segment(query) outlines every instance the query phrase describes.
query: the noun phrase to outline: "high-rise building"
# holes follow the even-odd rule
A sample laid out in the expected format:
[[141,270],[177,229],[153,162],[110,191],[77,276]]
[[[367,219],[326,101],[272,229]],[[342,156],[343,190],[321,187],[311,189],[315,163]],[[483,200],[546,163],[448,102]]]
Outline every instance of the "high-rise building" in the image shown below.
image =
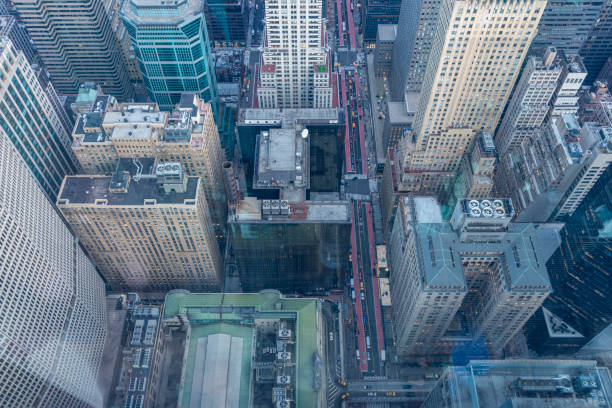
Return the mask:
[[541,354],[571,354],[577,351],[580,346],[592,339],[609,326],[612,313],[612,305],[609,301],[612,291],[609,272],[612,261],[612,168],[609,168],[571,217],[566,218],[564,227],[561,232],[561,245],[547,263],[553,289],[553,293],[544,303],[545,311],[541,317],[535,316],[528,324],[528,341],[531,348]]
[[[91,81],[99,84],[106,93],[123,98],[130,98],[133,94],[125,65],[102,0],[94,0],[86,2],[63,2],[24,0],[16,0],[11,3],[19,14],[37,50],[53,79],[55,86],[60,93],[76,94],[81,83]],[[65,23],[71,21],[70,25]]]
[[54,202],[65,175],[75,174],[79,164],[70,148],[71,138],[35,73],[22,52],[16,49],[8,37],[0,37],[0,126],[22,156],[48,197]]
[[386,77],[390,75],[393,45],[396,39],[397,29],[397,25],[389,24],[380,24],[378,27],[376,41],[376,46],[374,50],[374,59],[375,75],[378,77]]
[[120,159],[115,173],[111,176],[70,176],[65,178],[57,202],[58,208],[113,290],[140,290],[163,291],[177,288],[207,290],[219,289],[222,278],[222,263],[201,179],[187,176],[179,162],[156,163],[154,159],[135,159]]
[[592,81],[596,78],[608,58],[612,53],[612,2],[607,0],[601,9],[600,13],[590,31],[580,51],[580,55],[583,59],[584,64],[588,72],[588,76],[585,82],[590,85]]
[[120,13],[132,42],[141,70],[146,89],[151,99],[159,105],[161,109],[170,110],[180,101],[181,94],[187,92],[195,93],[206,102],[211,103],[215,111],[217,107],[217,88],[203,7],[203,0],[168,2],[159,0],[144,3],[137,0],[130,0],[123,3]]
[[504,154],[510,149],[515,148],[528,138],[541,126],[549,111],[549,102],[557,86],[562,69],[560,65],[555,63],[556,49],[549,46],[543,58],[535,57],[530,57],[517,84],[495,137],[495,142],[500,154]]
[[[285,292],[298,292],[306,294],[323,294],[340,287],[347,262],[351,224],[351,212],[349,203],[332,192],[323,193],[313,192],[314,173],[326,173],[323,177],[333,179],[334,169],[321,166],[327,161],[323,155],[311,155],[311,145],[318,136],[311,135],[307,126],[298,125],[292,128],[273,128],[261,131],[257,138],[253,180],[253,195],[230,205],[228,225],[231,239],[231,249],[238,269],[243,290],[253,292],[265,289],[276,289]],[[257,196],[268,198],[258,200]]]
[[438,193],[452,181],[462,156],[472,146],[477,132],[494,132],[515,82],[532,39],[536,32],[537,23],[545,5],[544,1],[516,1],[506,6],[486,1],[445,0],[440,5],[439,20],[422,86],[414,126],[414,135],[404,148],[403,164],[406,170],[403,180],[413,191]]
[[227,213],[221,169],[224,157],[210,104],[206,103],[193,94],[183,94],[179,103],[171,113],[160,111],[155,103],[143,103],[119,104],[113,103],[112,97],[102,95],[97,97],[90,111],[83,113],[79,116],[72,136],[74,140],[72,148],[85,173],[93,175],[111,175],[115,172],[117,159],[148,158],[156,158],[159,162],[171,161],[180,162],[187,175],[202,178],[202,188],[206,197],[210,213],[216,228],[216,235],[222,234],[227,220]]
[[2,279],[0,310],[0,329],[2,336],[0,343],[0,407],[62,407],[73,408],[101,406],[101,397],[97,391],[96,382],[102,358],[106,333],[106,314],[104,302],[104,283],[89,260],[38,185],[17,149],[0,129],[0,227],[0,275]]
[[216,46],[246,46],[249,12],[248,0],[207,0],[204,4],[204,13],[206,17],[206,22],[210,43]]
[[391,77],[391,95],[394,101],[403,101],[405,92],[420,92],[433,42],[434,36],[436,32],[441,1],[439,0],[423,1],[403,0],[398,22],[396,42],[393,51]]
[[[118,0],[103,0],[106,11],[110,21],[113,33],[117,40],[122,59],[127,69],[127,71],[130,81],[135,85],[139,82],[142,83],[142,77],[132,42],[120,17],[119,9],[122,2]],[[137,90],[135,86],[135,91]]]
[[400,13],[400,9],[402,4],[402,0],[366,0],[360,7],[362,14],[361,16],[362,20],[361,26],[363,29],[363,40],[366,45],[374,46],[376,39],[378,24],[397,24]]
[[298,3],[287,0],[267,0],[265,6],[265,44],[259,69],[259,83],[257,83],[257,99],[255,107],[268,108],[331,108],[333,100],[333,81],[331,59],[327,46],[327,36],[322,16],[322,0],[316,0]]
[[439,206],[434,198],[408,196],[401,200],[388,244],[389,269],[398,354],[405,357],[451,354],[455,349],[483,339],[491,354],[498,354],[510,339],[518,332],[550,293],[551,289],[545,262],[556,248],[554,240],[550,239],[551,230],[531,224],[511,223],[514,213],[511,201],[507,199],[459,200],[450,222],[443,222]]
[[548,2],[545,8],[537,28],[537,34],[533,41],[532,48],[537,51],[542,51],[547,47],[552,46],[563,51],[570,56],[577,56],[579,53],[591,29],[598,19],[601,9],[607,0],[599,0],[595,1],[587,0],[560,0]]
[[550,359],[542,360],[511,359],[507,360],[472,360],[465,366],[448,366],[421,407],[424,408],[501,407],[510,407],[525,408],[529,407],[548,408],[611,407],[612,391],[610,384],[611,378],[609,370],[604,366],[598,366],[597,361],[569,359]]

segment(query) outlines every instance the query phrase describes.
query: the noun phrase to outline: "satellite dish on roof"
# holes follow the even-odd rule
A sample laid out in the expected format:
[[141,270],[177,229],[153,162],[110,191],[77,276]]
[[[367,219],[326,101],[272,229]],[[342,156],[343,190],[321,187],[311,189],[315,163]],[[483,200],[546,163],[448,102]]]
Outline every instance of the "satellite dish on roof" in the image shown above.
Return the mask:
[[301,137],[304,139],[306,139],[308,136],[308,129],[303,129],[301,133]]

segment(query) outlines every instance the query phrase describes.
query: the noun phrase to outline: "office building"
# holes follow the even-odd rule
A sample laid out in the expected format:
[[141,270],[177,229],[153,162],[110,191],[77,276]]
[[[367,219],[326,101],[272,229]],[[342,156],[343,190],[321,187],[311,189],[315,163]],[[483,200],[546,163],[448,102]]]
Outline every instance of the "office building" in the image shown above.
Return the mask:
[[609,326],[612,313],[612,305],[609,301],[612,291],[609,275],[609,266],[612,262],[612,168],[609,167],[571,217],[564,218],[565,225],[561,232],[561,244],[547,264],[554,293],[543,303],[546,310],[541,317],[535,315],[527,327],[529,347],[542,355],[569,355],[574,353],[584,344],[590,341]]
[[498,355],[510,339],[518,332],[552,291],[545,262],[555,249],[554,231],[531,224],[511,223],[514,212],[510,199],[461,199],[457,204],[449,223],[442,221],[441,210],[434,197],[408,197],[401,198],[387,247],[390,273],[390,284],[398,355],[409,358],[427,355],[433,359],[448,355],[474,342],[483,340],[491,355]]
[[438,23],[441,0],[432,0],[427,2],[419,1],[403,1],[397,26],[397,40],[394,46],[392,59],[391,94],[393,101],[398,102],[404,100],[404,93],[409,92],[418,94],[420,92]]
[[8,37],[12,42],[14,47],[18,50],[22,51],[30,64],[39,63],[39,59],[36,51],[31,43],[29,36],[25,27],[22,23],[19,22],[17,18],[8,14],[8,11],[4,12],[0,10],[0,37]]
[[408,184],[411,191],[436,194],[448,188],[454,177],[462,156],[472,146],[477,132],[494,132],[519,73],[520,68],[536,30],[537,23],[545,5],[544,1],[516,1],[510,9],[494,3],[482,1],[474,2],[447,0],[440,5],[440,18],[429,59],[416,113],[412,140],[408,140],[404,150],[403,166],[407,169],[402,181]]
[[116,290],[135,290],[164,291],[179,288],[205,290],[218,290],[223,275],[222,264],[204,191],[202,178],[186,176],[180,162],[157,162],[153,159],[133,159],[119,159],[116,172],[111,176],[96,176],[84,175],[65,177],[58,199],[57,207],[92,258],[111,289]]
[[575,0],[562,0],[560,1],[548,2],[543,13],[537,28],[537,34],[533,41],[532,48],[537,51],[542,51],[547,47],[552,46],[563,51],[570,56],[575,56],[579,55],[581,49],[591,29],[596,22],[606,1],[604,0],[595,1]]
[[[343,110],[338,108],[324,109],[260,109],[250,108],[240,110],[237,119],[237,130],[244,170],[246,174],[246,188],[249,194],[255,194],[252,183],[256,153],[257,140],[259,133],[273,129],[286,129],[307,128],[310,136],[309,144],[310,148],[309,153],[317,165],[316,169],[310,173],[310,191],[319,192],[339,192],[343,166],[345,125]],[[260,198],[270,198],[279,197],[276,193],[273,197],[257,194]]]
[[206,17],[206,23],[208,30],[208,35],[211,45],[217,47],[240,46],[245,47],[248,33],[249,3],[245,0],[207,0],[204,4],[204,13]]
[[173,3],[157,0],[146,2],[132,0],[123,2],[120,13],[132,42],[149,97],[164,110],[171,110],[179,101],[184,92],[194,93],[217,109],[217,92],[211,52],[203,9],[203,0],[188,1],[180,1]]
[[324,344],[328,332],[321,326],[323,317],[318,300],[313,298],[286,298],[276,291],[247,294],[216,293],[208,294],[174,291],[166,296],[161,318],[161,327],[156,341],[153,365],[162,365],[164,361],[175,361],[161,372],[161,383],[166,385],[156,394],[155,406],[174,406],[184,408],[199,406],[238,408],[257,406],[308,408],[326,407]]
[[[106,93],[122,98],[130,98],[133,94],[118,42],[113,34],[111,25],[102,0],[93,0],[89,2],[60,2],[25,0],[17,0],[12,2],[26,28],[35,47],[52,77],[57,91],[64,94],[76,94],[81,83],[91,81],[99,84]],[[71,20],[71,24],[64,23]]]
[[374,50],[374,59],[375,75],[378,77],[386,77],[390,74],[393,45],[396,39],[397,25],[387,24],[380,24],[378,28],[376,40],[376,46]]
[[446,368],[422,407],[427,408],[494,407],[539,408],[565,408],[612,407],[612,395],[610,371],[605,367],[599,366],[597,361],[568,359],[542,360],[514,359],[510,360],[472,360],[465,366],[451,366]]
[[541,126],[549,111],[549,102],[557,86],[559,77],[562,71],[561,66],[555,63],[556,49],[550,46],[543,57],[530,57],[517,84],[500,125],[495,135],[495,142],[501,156],[509,150],[517,147],[528,138]]
[[106,334],[106,317],[104,305],[104,285],[96,270],[41,189],[18,151],[0,128],[0,220],[0,234],[2,241],[0,248],[0,274],[2,281],[0,309],[2,338],[0,342],[0,407],[93,407],[101,405],[96,385]]
[[387,113],[384,119],[383,132],[382,136],[383,140],[382,148],[386,149],[395,147],[405,137],[411,137],[412,128],[414,121],[414,117],[416,106],[416,98],[409,99],[407,98],[405,102],[387,102]]
[[557,50],[557,63],[561,66],[562,70],[558,80],[557,87],[553,95],[550,103],[552,108],[548,115],[576,114],[579,109],[579,93],[583,83],[587,76],[587,72],[579,57],[567,57],[564,53]]
[[79,167],[74,155],[70,148],[71,139],[47,94],[23,53],[15,48],[8,37],[1,37],[0,42],[0,127],[17,149],[50,200],[54,202],[64,176],[74,174]]
[[605,1],[600,13],[592,27],[580,51],[580,55],[589,74],[585,81],[588,85],[595,79],[609,57],[612,53],[612,3],[609,1]]
[[72,148],[85,174],[96,175],[111,175],[115,172],[117,159],[154,158],[161,162],[171,161],[180,162],[187,175],[202,178],[201,186],[209,206],[209,211],[215,225],[216,235],[222,235],[227,216],[226,204],[221,169],[224,157],[210,104],[204,102],[193,94],[183,94],[180,102],[171,113],[160,111],[157,105],[152,103],[134,104],[118,104],[109,96],[97,96],[90,111],[81,114],[74,129]]
[[338,192],[312,192],[313,172],[321,171],[320,156],[311,157],[310,143],[316,136],[310,135],[308,127],[299,125],[293,128],[274,128],[262,131],[258,136],[253,181],[253,195],[230,205],[228,225],[230,232],[232,254],[236,262],[243,290],[251,292],[267,289],[276,289],[286,293],[323,294],[342,285],[342,278],[348,261],[349,239],[351,224],[351,213],[349,203],[339,199]]
[[115,36],[119,45],[119,50],[127,70],[128,76],[134,87],[135,92],[140,90],[142,83],[142,77],[132,42],[124,25],[120,17],[119,8],[120,10],[121,0],[103,0],[106,11],[108,15],[113,33]]
[[265,32],[264,47],[259,67],[259,76],[257,86],[257,100],[253,107],[270,108],[331,108],[337,93],[337,84],[334,89],[331,60],[327,43],[327,36],[322,16],[322,0],[315,0],[298,4],[285,0],[267,0],[265,6]]
[[598,122],[603,119],[604,121],[603,125],[608,125],[605,122],[604,111],[607,102],[612,102],[612,97],[610,94],[607,84],[603,82],[596,81],[590,90],[580,92],[579,103],[578,116],[581,122]]
[[402,1],[400,0],[366,0],[359,8],[361,11],[361,23],[364,45],[372,47],[375,45],[377,33],[378,25],[383,24],[389,24],[393,25],[398,23]]
[[532,135],[518,147],[501,156],[495,179],[496,191],[512,198],[517,211],[517,222],[546,222],[551,219],[571,215],[612,161],[612,149],[610,127],[603,127],[595,123],[587,122],[581,128],[575,116],[569,113],[551,118],[551,123],[541,129],[536,129]]

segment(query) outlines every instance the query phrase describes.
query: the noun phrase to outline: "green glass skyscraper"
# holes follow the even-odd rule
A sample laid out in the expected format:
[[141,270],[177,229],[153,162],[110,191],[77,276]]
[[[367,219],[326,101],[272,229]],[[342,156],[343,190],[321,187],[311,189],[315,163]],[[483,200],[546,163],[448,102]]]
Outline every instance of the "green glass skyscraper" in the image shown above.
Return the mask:
[[181,94],[185,92],[197,93],[204,101],[211,103],[216,112],[217,96],[216,81],[212,64],[212,58],[203,10],[203,0],[181,0],[175,1],[153,0],[129,0],[124,3],[120,13],[133,44],[146,88],[151,99],[159,105],[161,109],[171,109],[179,102]]

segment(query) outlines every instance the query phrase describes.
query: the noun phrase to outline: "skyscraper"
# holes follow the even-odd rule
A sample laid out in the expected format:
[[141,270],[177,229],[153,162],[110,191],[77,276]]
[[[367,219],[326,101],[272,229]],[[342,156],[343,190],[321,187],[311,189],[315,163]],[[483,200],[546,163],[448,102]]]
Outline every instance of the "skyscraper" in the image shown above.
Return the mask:
[[492,354],[499,353],[505,345],[523,326],[552,290],[544,262],[556,247],[550,237],[539,238],[545,229],[539,229],[533,224],[512,224],[513,209],[511,201],[506,199],[459,200],[450,222],[442,222],[439,206],[432,197],[410,197],[401,200],[388,244],[391,291],[394,300],[393,310],[396,332],[398,354],[406,357],[451,353],[453,349],[483,339]]
[[0,329],[2,336],[0,343],[0,407],[62,407],[73,408],[101,406],[102,400],[97,391],[96,382],[102,357],[106,333],[106,321],[104,285],[97,272],[34,179],[30,169],[0,128],[0,234],[2,238],[0,246]]
[[400,13],[400,9],[402,4],[402,0],[365,0],[360,8],[362,12],[362,16],[363,39],[366,44],[374,45],[377,33],[377,28],[379,24],[397,24]]
[[393,51],[391,75],[391,95],[394,101],[403,101],[405,92],[420,92],[433,42],[434,35],[436,31],[441,0],[423,1],[403,0],[397,27],[397,34]]
[[121,15],[135,50],[147,91],[151,99],[159,105],[161,109],[170,110],[180,101],[181,94],[185,92],[195,93],[206,102],[211,103],[216,111],[217,99],[216,81],[205,18],[203,12],[203,0],[168,2],[158,0],[143,3],[137,0],[124,1],[121,11]]
[[548,2],[543,13],[538,25],[537,34],[533,41],[532,49],[542,51],[547,47],[552,46],[563,51],[568,55],[573,56],[577,56],[594,24],[596,23],[603,5],[606,3],[606,0],[558,0]]
[[265,6],[265,19],[266,25],[265,44],[260,67],[260,75],[257,91],[258,106],[262,108],[303,108],[307,107],[324,108],[332,108],[332,72],[331,59],[326,45],[327,37],[322,18],[322,1],[318,0],[295,2],[287,0],[267,0]]
[[[591,29],[580,51],[580,55],[583,59],[584,64],[587,70],[588,74],[587,78],[585,82],[590,85],[604,65],[607,59],[612,53],[612,1],[607,0],[602,8],[598,17]],[[612,86],[612,84],[607,85]]]
[[52,77],[59,93],[76,94],[81,83],[88,81],[92,81],[100,85],[106,93],[125,98],[131,97],[133,93],[129,81],[127,73],[116,38],[113,34],[110,22],[101,0],[66,2],[23,0],[14,0],[13,4],[26,27],[35,46]]
[[499,128],[495,136],[495,140],[498,151],[502,156],[508,149],[517,147],[526,139],[532,135],[543,122],[549,111],[549,103],[552,96],[557,87],[558,79],[561,74],[562,68],[555,60],[556,54],[556,49],[550,46],[543,58],[535,57],[530,57],[523,71],[515,89]]
[[440,6],[439,19],[424,79],[414,124],[414,135],[404,148],[404,167],[408,169],[404,180],[413,191],[437,193],[453,178],[461,157],[474,141],[476,132],[483,131],[491,132],[495,129],[513,86],[536,29],[537,23],[545,5],[544,1],[533,1],[520,0],[505,4],[484,1],[444,0]]
[[249,4],[247,0],[207,0],[204,5],[204,13],[206,17],[206,23],[211,44],[217,44],[221,46],[229,46],[234,45],[243,47],[246,43],[248,27],[249,11]]
[[223,267],[200,177],[188,177],[179,162],[156,162],[150,159],[120,159],[115,173],[111,176],[71,176],[65,178],[57,203],[58,208],[96,264],[112,290],[139,290],[162,291],[179,288],[204,290],[219,289],[222,278]]
[[21,155],[49,198],[54,202],[64,176],[76,173],[78,164],[70,147],[71,138],[50,100],[23,53],[15,49],[8,37],[0,37],[0,126]]

